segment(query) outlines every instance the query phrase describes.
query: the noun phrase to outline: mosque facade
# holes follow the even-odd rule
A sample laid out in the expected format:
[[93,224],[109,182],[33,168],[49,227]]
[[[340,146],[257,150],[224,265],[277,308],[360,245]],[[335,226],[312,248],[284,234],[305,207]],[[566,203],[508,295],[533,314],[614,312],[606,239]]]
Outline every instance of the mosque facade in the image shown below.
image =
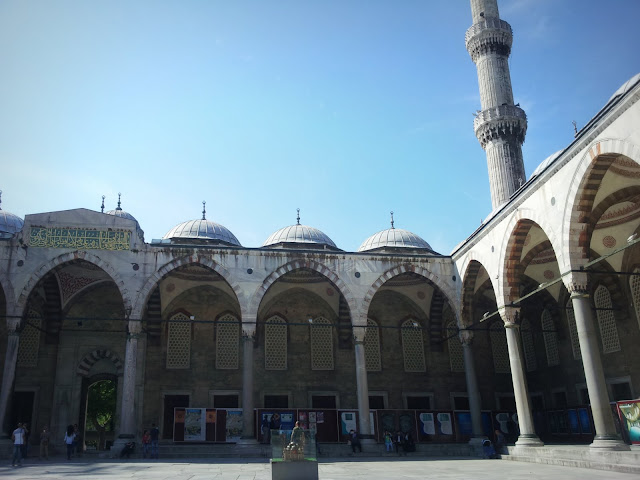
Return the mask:
[[[493,209],[481,226],[447,255],[435,252],[424,239],[394,225],[365,239],[357,252],[342,251],[324,232],[297,222],[274,233],[259,248],[243,247],[231,231],[203,215],[173,227],[162,239],[147,241],[135,217],[120,208],[108,212],[83,209],[31,214],[22,219],[0,209],[0,313],[6,320],[0,333],[0,358],[4,358],[0,396],[0,422],[6,435],[16,421],[26,421],[38,431],[47,424],[58,439],[68,424],[85,425],[89,387],[105,379],[116,385],[114,439],[140,438],[142,429],[156,423],[167,442],[176,438],[176,407],[213,410],[218,420],[236,418],[243,439],[259,439],[262,413],[289,412],[313,425],[322,441],[340,441],[340,419],[352,418],[362,435],[377,440],[385,429],[411,429],[419,441],[443,440],[451,427],[453,442],[480,439],[495,427],[485,421],[500,413],[515,425],[511,432],[517,445],[537,446],[547,439],[573,435],[599,449],[626,449],[611,402],[638,399],[640,384],[640,248],[640,74],[623,84],[567,147],[543,161],[526,181],[520,148],[526,133],[526,114],[513,100],[508,65],[512,37],[510,25],[500,18],[496,0],[471,0],[473,23],[466,36],[466,46],[478,70],[482,105],[473,126],[487,157]],[[575,433],[569,411],[582,415]],[[337,437],[327,426],[337,424]]]

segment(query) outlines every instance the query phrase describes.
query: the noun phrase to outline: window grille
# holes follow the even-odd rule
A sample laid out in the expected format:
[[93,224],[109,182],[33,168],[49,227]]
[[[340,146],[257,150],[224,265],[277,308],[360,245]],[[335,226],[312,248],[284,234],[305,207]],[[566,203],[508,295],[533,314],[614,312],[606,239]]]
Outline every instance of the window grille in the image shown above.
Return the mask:
[[569,327],[572,348],[574,359],[578,360],[582,359],[579,340],[576,322],[571,299],[569,299],[566,305],[567,318]]
[[500,321],[493,323],[490,329],[490,335],[493,358],[494,368],[496,373],[511,373],[509,358],[508,349],[504,324]]
[[409,319],[402,324],[402,341],[405,372],[425,372],[426,370],[424,351],[424,344],[422,330],[416,321]]
[[377,324],[374,320],[368,319],[367,322],[367,327],[365,334],[364,344],[365,362],[367,371],[382,371],[381,364],[380,344],[379,329]]
[[277,316],[273,316],[266,321],[265,326],[265,370],[287,370],[287,325],[284,319]]
[[216,369],[235,369],[239,368],[239,352],[240,326],[237,318],[230,314],[226,314],[217,321],[216,328]]
[[167,347],[167,352],[166,369],[186,369],[190,367],[191,328],[191,324],[188,317],[183,313],[179,313],[170,318],[168,324]]
[[35,310],[30,310],[28,316],[26,325],[20,334],[17,363],[19,367],[37,367],[40,339],[40,334],[42,326],[42,320],[39,314]]
[[596,290],[594,298],[596,309],[596,313],[600,330],[603,352],[605,354],[619,351],[621,350],[614,312],[610,294],[607,288],[601,285]]
[[531,324],[529,320],[525,318],[521,323],[520,331],[526,367],[527,371],[535,371],[537,368],[537,361],[532,331],[531,330]]
[[630,288],[633,301],[635,309],[636,317],[640,327],[640,269],[637,268],[633,270],[636,275],[630,275]]
[[447,325],[448,346],[451,370],[453,372],[464,372],[464,360],[463,347],[458,334],[458,329],[455,321],[450,321]]
[[331,323],[327,318],[319,317],[313,320],[311,327],[311,356],[312,370],[334,370],[333,345],[333,335]]
[[545,309],[542,314],[541,322],[548,366],[552,366],[559,365],[559,355],[557,334],[552,316],[549,310]]

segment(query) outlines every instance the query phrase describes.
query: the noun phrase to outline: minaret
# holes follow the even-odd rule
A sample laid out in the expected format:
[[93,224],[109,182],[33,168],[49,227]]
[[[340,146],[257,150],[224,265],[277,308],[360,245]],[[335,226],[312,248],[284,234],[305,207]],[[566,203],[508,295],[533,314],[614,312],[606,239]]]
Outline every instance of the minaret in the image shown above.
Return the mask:
[[486,152],[491,192],[492,206],[494,210],[508,201],[510,197],[526,180],[521,147],[524,142],[527,126],[526,114],[518,105],[514,105],[508,60],[512,43],[512,30],[509,24],[499,18],[497,0],[471,0],[473,24],[467,31],[465,37],[466,47],[477,68],[482,110],[478,112],[474,121],[474,131],[482,147]]

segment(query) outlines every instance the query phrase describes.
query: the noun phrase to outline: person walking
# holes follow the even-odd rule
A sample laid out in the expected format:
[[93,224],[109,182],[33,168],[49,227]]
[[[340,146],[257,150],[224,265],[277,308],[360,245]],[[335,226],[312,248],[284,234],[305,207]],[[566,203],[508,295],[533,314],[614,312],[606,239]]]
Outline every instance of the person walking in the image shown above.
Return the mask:
[[148,430],[144,430],[142,438],[143,456],[143,458],[147,458],[147,456],[150,456],[151,438],[151,437]]
[[40,460],[44,459],[49,460],[48,454],[50,435],[51,435],[47,427],[48,426],[44,426],[42,431],[40,435],[40,449],[39,458]]
[[361,454],[362,450],[359,434],[353,429],[351,429],[350,432],[350,438],[352,450],[355,455],[356,451],[356,447],[358,449]]
[[151,451],[151,458],[158,459],[159,454],[158,449],[159,451],[159,430],[154,422],[150,431]]
[[12,462],[12,466],[22,466],[22,451],[23,445],[25,441],[25,431],[23,428],[21,423],[17,423],[17,428],[13,431],[12,436],[12,440],[14,445],[14,449]]
[[75,440],[74,426],[70,424],[67,428],[64,439],[64,442],[66,446],[67,456],[67,460],[71,460],[71,456],[74,448],[74,438]]

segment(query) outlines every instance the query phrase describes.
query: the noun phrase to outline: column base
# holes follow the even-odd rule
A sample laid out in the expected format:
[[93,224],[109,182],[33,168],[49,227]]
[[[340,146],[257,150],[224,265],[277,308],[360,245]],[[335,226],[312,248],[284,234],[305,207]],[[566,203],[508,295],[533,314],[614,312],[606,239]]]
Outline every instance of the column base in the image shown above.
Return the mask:
[[590,448],[592,452],[607,451],[629,451],[630,447],[619,438],[616,436],[596,436],[592,444],[590,444]]
[[539,447],[544,446],[544,443],[540,440],[538,436],[534,434],[521,434],[515,444],[516,447],[520,446],[525,447]]
[[363,435],[361,435],[360,440],[361,444],[364,445],[372,445],[377,444],[376,440],[374,439],[372,435],[367,436]]

